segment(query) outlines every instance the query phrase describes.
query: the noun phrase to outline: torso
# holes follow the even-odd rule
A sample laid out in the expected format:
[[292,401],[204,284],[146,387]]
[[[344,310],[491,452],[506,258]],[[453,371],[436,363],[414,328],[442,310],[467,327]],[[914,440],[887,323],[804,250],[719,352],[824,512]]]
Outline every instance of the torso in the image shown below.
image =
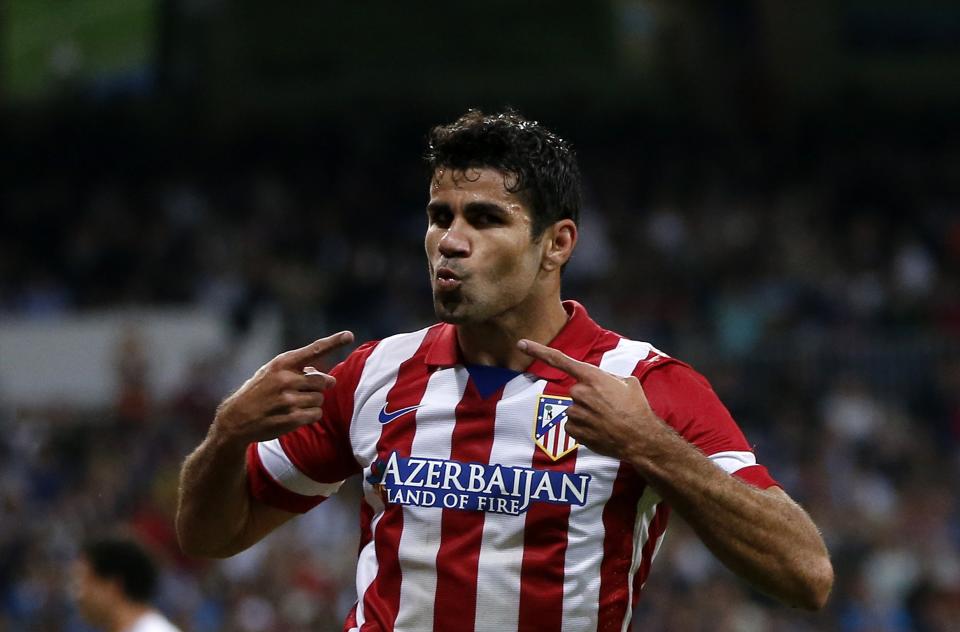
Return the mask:
[[[340,480],[359,472],[363,477],[360,551],[357,572],[358,602],[347,618],[345,629],[366,631],[411,630],[504,631],[625,630],[666,527],[669,509],[628,464],[596,453],[564,433],[564,410],[573,380],[561,372],[536,361],[523,373],[504,376],[500,384],[469,370],[460,360],[453,326],[439,325],[360,347],[336,369],[337,389],[325,405],[325,419],[275,440],[250,447],[251,491],[261,500],[290,511],[306,511],[337,490]],[[638,377],[656,414],[725,470],[761,487],[773,483],[765,469],[757,465],[744,437],[703,377],[644,342],[631,341],[597,326],[576,303],[570,321],[550,345],[616,375]]]
[[[394,630],[465,629],[456,625],[470,619],[475,630],[537,629],[597,629],[603,617],[620,629],[650,535],[660,500],[619,460],[595,454],[563,431],[570,381],[550,381],[524,372],[484,398],[464,365],[430,368],[421,361],[404,363],[399,359],[416,355],[429,331],[383,341],[368,359],[356,395],[350,438],[356,460],[363,465],[365,538],[359,558],[358,591],[367,596],[358,608],[357,617],[366,621],[371,609],[388,610],[398,601]],[[651,353],[653,347],[608,334],[584,359],[624,377]],[[622,551],[604,563],[604,547]],[[420,407],[392,419],[390,414],[414,406]],[[616,503],[609,505],[620,476]],[[396,588],[387,578],[402,577]],[[605,524],[616,532],[606,537]],[[652,534],[658,540],[662,527]]]

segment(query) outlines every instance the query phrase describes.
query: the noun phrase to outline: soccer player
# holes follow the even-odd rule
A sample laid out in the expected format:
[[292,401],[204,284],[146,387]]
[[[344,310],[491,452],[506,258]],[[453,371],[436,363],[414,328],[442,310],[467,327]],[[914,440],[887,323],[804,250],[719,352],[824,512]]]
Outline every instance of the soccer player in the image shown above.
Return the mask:
[[645,342],[631,341],[594,323],[580,303],[561,300],[561,273],[577,242],[580,201],[580,174],[571,146],[545,128],[514,113],[487,115],[472,110],[451,124],[432,129],[429,139],[430,180],[425,247],[438,325],[361,345],[327,375],[312,367],[321,356],[354,340],[344,331],[274,358],[220,405],[204,442],[187,458],[182,470],[177,531],[185,552],[222,558],[246,549],[286,521],[325,500],[347,477],[362,474],[361,541],[356,580],[359,599],[344,624],[346,630],[626,630],[673,509],[683,516],[718,558],[753,586],[793,606],[817,610],[824,605],[833,581],[832,563],[814,523],[757,462],[748,443],[704,377]]
[[72,569],[72,592],[81,615],[88,623],[107,632],[180,632],[177,628],[150,604],[156,585],[157,572],[153,561],[139,545],[130,540],[109,538],[89,542],[82,550]]

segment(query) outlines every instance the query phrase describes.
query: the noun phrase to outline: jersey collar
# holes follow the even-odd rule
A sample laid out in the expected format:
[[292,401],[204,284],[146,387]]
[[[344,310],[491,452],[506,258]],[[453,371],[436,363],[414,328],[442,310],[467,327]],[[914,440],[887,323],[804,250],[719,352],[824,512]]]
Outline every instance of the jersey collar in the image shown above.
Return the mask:
[[[559,350],[574,359],[583,360],[603,331],[589,316],[585,308],[578,302],[571,300],[563,301],[563,306],[569,315],[566,324],[548,346]],[[449,367],[464,364],[457,340],[455,325],[443,323],[436,326],[437,330],[426,354],[425,361],[428,366]],[[523,372],[551,381],[561,381],[566,378],[567,374],[539,360],[535,360]]]

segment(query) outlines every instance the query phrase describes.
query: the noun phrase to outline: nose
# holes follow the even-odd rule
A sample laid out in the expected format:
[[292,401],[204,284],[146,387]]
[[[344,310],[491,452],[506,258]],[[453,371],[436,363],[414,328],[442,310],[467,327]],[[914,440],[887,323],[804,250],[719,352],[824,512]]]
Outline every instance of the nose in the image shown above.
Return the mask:
[[459,230],[456,222],[444,232],[439,241],[438,246],[440,254],[447,258],[462,257],[470,256],[470,243],[462,231]]

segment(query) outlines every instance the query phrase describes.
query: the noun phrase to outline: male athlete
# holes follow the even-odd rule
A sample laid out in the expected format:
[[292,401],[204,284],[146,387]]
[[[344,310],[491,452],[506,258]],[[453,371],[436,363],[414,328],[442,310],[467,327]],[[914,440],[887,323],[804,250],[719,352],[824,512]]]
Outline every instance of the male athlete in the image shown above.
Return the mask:
[[177,628],[149,603],[157,586],[157,570],[154,562],[143,548],[134,541],[120,538],[104,538],[86,544],[71,570],[72,595],[83,619],[104,632],[180,632]]
[[361,345],[327,375],[312,367],[321,356],[354,340],[344,331],[274,358],[220,405],[207,437],[183,465],[177,525],[181,546],[190,554],[225,558],[245,549],[286,521],[320,503],[352,475],[362,474],[361,541],[357,572],[358,601],[346,620],[345,630],[512,630],[535,631],[626,630],[672,509],[680,513],[719,559],[753,586],[791,605],[814,610],[824,606],[834,578],[828,555],[816,526],[758,463],[739,429],[702,375],[645,343],[628,340],[596,324],[579,303],[561,300],[561,271],[577,244],[580,174],[570,145],[541,126],[512,113],[489,116],[472,110],[450,125],[433,128],[429,141],[430,180],[425,247],[439,325]]

